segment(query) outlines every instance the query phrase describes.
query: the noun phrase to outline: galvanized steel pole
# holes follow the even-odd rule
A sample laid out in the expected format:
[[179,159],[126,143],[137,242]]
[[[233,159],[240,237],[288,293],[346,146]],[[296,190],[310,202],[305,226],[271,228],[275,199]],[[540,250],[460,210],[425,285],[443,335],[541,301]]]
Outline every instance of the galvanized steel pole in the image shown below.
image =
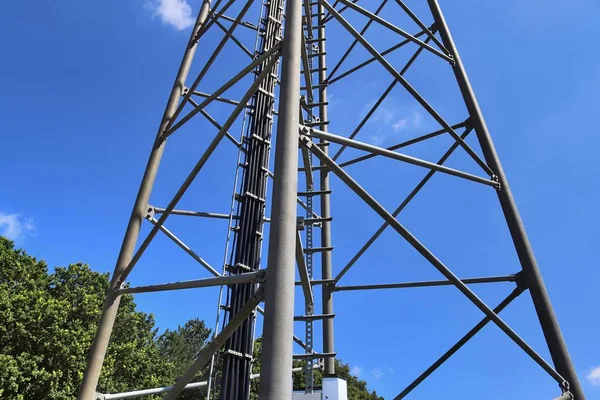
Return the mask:
[[78,400],[93,400],[115,320],[120,302],[120,296],[114,293],[121,281],[121,275],[131,261],[142,222],[147,213],[148,203],[149,198],[164,149],[166,143],[159,139],[176,110],[185,85],[186,78],[197,47],[197,41],[196,37],[207,16],[210,5],[210,0],[204,0],[190,37],[171,92],[141,183],[128,224],[107,295],[95,338],[89,353],[87,365],[78,395]]
[[453,70],[471,118],[471,123],[475,130],[486,161],[498,178],[501,188],[497,193],[518,256],[524,273],[524,281],[530,292],[556,371],[564,377],[569,383],[571,392],[576,400],[584,400],[585,398],[565,343],[528,238],[510,188],[482,114],[461,60],[437,0],[427,0],[444,45],[454,56],[455,62]]
[[302,32],[302,0],[287,0],[279,108],[274,167],[274,176],[269,244],[263,339],[262,367],[259,399],[264,400],[292,400],[292,358],[295,270],[295,249],[296,243],[298,143],[300,76]]
[[[318,77],[319,89],[319,115],[323,124],[319,126],[321,131],[327,131],[328,113],[328,103],[326,83],[327,77],[326,54],[326,37],[324,15],[325,17],[325,8],[319,3],[318,7],[319,23],[320,27],[318,31],[319,47],[318,67],[319,67]],[[320,169],[320,189],[326,193],[321,196],[320,204],[321,216],[324,220],[321,227],[321,246],[326,247],[331,247],[331,222],[327,219],[331,216],[330,201],[330,194],[326,191],[330,191],[329,176],[329,171],[325,168]],[[334,353],[334,322],[332,318],[323,320],[323,353]],[[332,290],[333,284],[322,286],[322,314],[333,314],[333,295]],[[321,272],[323,281],[332,279],[332,251],[321,252]],[[333,357],[329,357],[324,359],[324,375],[335,375],[335,361]],[[323,151],[328,155],[328,142],[324,138],[319,141],[323,146]],[[322,161],[319,165],[323,166]]]

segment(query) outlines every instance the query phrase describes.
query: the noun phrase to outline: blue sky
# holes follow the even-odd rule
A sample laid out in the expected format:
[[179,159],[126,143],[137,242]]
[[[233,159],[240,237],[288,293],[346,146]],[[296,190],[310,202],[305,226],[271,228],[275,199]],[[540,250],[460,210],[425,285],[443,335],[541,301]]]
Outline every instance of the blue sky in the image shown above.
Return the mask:
[[[191,0],[77,2],[58,0],[51,2],[8,2],[0,15],[2,61],[0,65],[0,119],[4,124],[0,152],[0,231],[52,266],[83,260],[99,271],[111,271],[153,138],[199,1]],[[597,118],[600,95],[600,58],[595,50],[600,6],[595,0],[485,2],[440,0],[493,136],[531,240],[568,345],[588,399],[600,399],[600,340],[598,316],[598,213]],[[336,351],[363,380],[390,399],[482,318],[480,313],[453,288],[335,294]],[[514,273],[519,269],[493,192],[474,183],[437,175],[399,219],[461,277]],[[555,383],[496,328],[490,325],[408,398],[429,399],[456,392],[466,399],[549,399],[558,394]],[[388,230],[339,284],[394,282],[440,278],[438,274],[393,232]],[[392,79],[381,67],[374,65],[331,86],[331,131],[347,136]],[[382,221],[336,180],[332,181],[334,271],[339,271]],[[387,146],[438,127],[398,85],[357,139]],[[170,139],[150,203],[164,207],[198,158],[215,129],[200,118]],[[237,152],[224,141],[178,208],[226,213],[229,208]],[[161,329],[172,328],[197,315],[213,325],[217,292],[203,289],[174,294],[139,295],[136,299],[142,310],[154,313]],[[130,277],[133,285],[206,277],[206,272],[162,235],[158,236]],[[423,169],[379,159],[347,168],[349,172],[391,210],[423,175]],[[405,76],[452,123],[465,119],[447,65],[426,54]],[[172,217],[166,225],[218,270],[222,261],[227,226],[223,222]],[[538,351],[549,360],[528,293],[523,294],[501,316]],[[247,62],[239,50],[229,46],[200,89],[210,93]],[[451,143],[447,137],[407,149],[405,153],[436,161]],[[328,45],[329,63],[336,61],[351,39],[332,23]],[[513,289],[509,283],[472,288],[492,307]],[[365,36],[381,50],[399,40],[380,27]],[[191,74],[197,73],[220,32],[209,32]],[[469,159],[457,151],[447,165],[479,174]],[[207,110],[222,124],[231,108],[214,104]],[[431,21],[419,0],[406,1],[427,22]],[[414,47],[389,58],[399,69]],[[367,52],[357,48],[346,67],[364,60]],[[227,93],[233,98],[240,98],[247,80]],[[389,5],[390,20],[405,23]],[[360,26],[365,21],[349,13],[348,19]],[[248,12],[250,22],[258,19],[255,6]],[[250,31],[239,34],[251,48]],[[303,326],[296,325],[296,335],[303,336]],[[364,6],[373,10],[377,5],[367,0]],[[348,151],[340,160],[359,154]],[[231,130],[238,137],[239,123]]]

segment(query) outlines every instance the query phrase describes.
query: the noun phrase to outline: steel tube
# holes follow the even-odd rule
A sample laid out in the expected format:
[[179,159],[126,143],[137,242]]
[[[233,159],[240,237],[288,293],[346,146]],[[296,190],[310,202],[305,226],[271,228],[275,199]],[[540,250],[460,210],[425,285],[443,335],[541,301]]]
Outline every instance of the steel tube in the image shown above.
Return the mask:
[[498,185],[496,181],[484,178],[441,165],[427,161],[403,154],[394,152],[383,148],[343,137],[314,129],[305,128],[310,130],[310,136],[326,139],[330,141],[373,153],[415,165],[462,178],[494,187]]
[[[354,131],[350,134],[349,139],[353,139],[360,131],[369,119],[374,113],[389,94],[398,82],[395,78],[388,87],[384,92],[357,126]],[[403,76],[408,70],[411,66],[416,60],[423,50],[420,46],[407,62],[400,72],[400,75]],[[336,161],[345,149],[347,146],[343,144],[333,157],[332,159]],[[430,38],[426,38],[425,43],[429,42]]]
[[[404,398],[408,394],[429,376],[471,339],[492,320],[487,315],[454,345],[412,382],[397,396],[393,400],[399,400]],[[517,298],[523,290],[516,288],[493,310],[497,315],[516,298]]]
[[287,0],[285,11],[286,18],[281,72],[281,82],[275,154],[271,222],[270,228],[265,309],[263,332],[262,375],[260,381],[259,399],[264,400],[292,400],[292,352],[294,304],[295,254],[297,206],[298,128],[299,124],[301,45],[303,32],[302,19],[302,0]]
[[[385,289],[415,288],[420,287],[450,286],[454,284],[448,280],[438,280],[436,281],[406,282],[400,283],[379,284],[365,285],[339,286],[335,286],[333,290],[337,292],[338,291],[374,290]],[[509,275],[507,276],[488,277],[478,278],[472,278],[460,279],[465,284],[497,283],[500,282],[515,282],[515,275]]]
[[[428,51],[450,62],[453,61],[451,57],[432,47],[428,44],[422,41],[380,17],[361,7],[347,0],[340,0],[340,2],[368,18],[377,22],[381,25],[400,35]],[[333,16],[340,15],[338,11],[333,12],[329,10]]]
[[296,246],[295,255],[299,273],[301,284],[303,291],[307,307],[313,307],[314,301],[313,293],[309,275],[305,259],[304,258],[304,253],[302,244],[300,231],[297,231],[296,236]]
[[[126,399],[145,396],[156,394],[166,393],[173,389],[173,385],[168,387],[161,387],[157,388],[133,391],[120,393],[110,394],[102,394],[102,400],[117,400]],[[188,390],[193,389],[202,388],[207,386],[207,381],[203,381],[197,382],[190,383],[185,386],[183,390]],[[255,374],[251,374],[249,379],[256,379],[260,377],[260,373]],[[298,372],[302,371],[302,367],[297,367],[292,369],[292,372]],[[315,368],[319,368],[318,364]]]
[[342,169],[309,140],[308,137],[303,135],[300,140],[304,145],[309,146],[315,155],[324,161],[327,166],[337,176],[366,203],[387,222],[414,248],[427,260],[443,275],[449,280],[478,308],[485,314],[508,336],[541,367],[560,384],[564,383],[564,378],[556,371],[540,356],[519,336],[474,293],[428,249],[401,224],[363,188],[355,181]]
[[195,115],[203,109],[209,104],[234,85],[254,69],[280,50],[280,46],[274,46],[274,47],[265,52],[255,59],[228,81],[210,95],[196,107],[183,117],[176,124],[171,126],[162,136],[163,140],[167,138]]
[[[183,250],[193,258],[213,275],[216,276],[222,275],[216,270],[207,262],[196,253],[188,246],[169,230],[163,224],[159,228],[162,232],[174,242]],[[157,221],[154,217],[148,218],[151,223],[156,227]]]
[[150,293],[148,292],[166,291],[186,289],[207,287],[237,284],[255,282],[264,282],[265,272],[263,269],[262,271],[239,274],[194,280],[187,281],[173,282],[161,284],[124,288],[116,290],[116,294]]
[[[355,38],[353,42],[345,52],[337,63],[332,70],[330,74],[330,78],[334,76],[337,71],[352,51],[358,42]],[[360,32],[361,35],[364,35],[369,28],[373,22],[373,20],[369,19]],[[379,15],[379,14],[384,7],[388,0],[383,0],[375,11],[375,15]],[[407,39],[407,43],[409,42]],[[324,8],[323,11],[324,13]]]
[[[188,369],[177,381],[170,391],[165,395],[164,400],[174,400],[177,396],[196,375],[210,360],[213,354],[219,350],[219,349],[238,327],[245,321],[248,316],[258,305],[262,300],[264,296],[264,288],[260,287],[251,299],[247,301],[239,311],[222,330],[198,355],[193,363]],[[291,370],[290,375],[291,378]]]
[[[342,73],[338,76],[332,77],[331,75],[328,79],[328,83],[331,84],[353,73],[377,60],[376,56],[371,58]],[[406,45],[411,42],[405,39],[397,44],[381,52],[380,55],[384,56]],[[422,31],[412,36],[417,38],[425,34],[425,31]]]
[[[335,282],[337,283],[378,238],[390,224],[385,221],[380,227],[351,259],[335,278]],[[392,217],[397,217],[419,192],[431,178],[432,178],[436,171],[431,169],[425,176],[413,189],[409,194],[392,213]],[[441,165],[447,161],[447,160],[458,147],[458,143],[454,142],[442,157],[436,163]],[[461,136],[464,140],[471,131],[468,128]]]
[[332,14],[349,33],[356,38],[367,51],[372,54],[389,73],[399,81],[399,82],[411,95],[443,128],[447,129],[449,133],[469,155],[488,175],[492,176],[493,172],[480,158],[458,135],[441,116],[409,83],[365,38],[361,36],[351,24],[347,21],[325,0],[319,0],[322,5],[329,10]]
[[[164,131],[172,131],[171,127],[178,117],[189,100],[193,92],[195,92],[198,86],[218,56],[238,25],[240,24],[241,20],[252,4],[254,0],[247,0],[243,7],[225,35],[224,36],[219,43],[192,84],[181,102],[177,107],[172,118],[168,123]],[[207,26],[214,22],[214,20],[207,22]],[[226,6],[227,7],[233,3],[229,2]],[[217,0],[218,3],[221,0]],[[224,8],[222,12],[226,9]]]
[[[172,210],[171,213],[173,215],[194,216],[199,217],[213,218],[222,219],[227,219],[227,220],[231,218],[235,220],[239,218],[235,216],[231,216],[228,214],[221,213],[205,212],[200,211],[180,210]],[[164,213],[165,209],[163,208],[159,208],[155,207],[154,210],[156,214]]]
[[[264,69],[254,82],[244,96],[241,102],[234,110],[201,157],[177,192],[148,235],[142,243],[129,263],[121,275],[121,280],[125,279],[131,271],[158,231],[185,193],[197,175],[204,166],[228,130],[236,119],[247,102],[257,89],[261,82],[268,74],[268,69]],[[270,66],[278,60],[275,54],[270,62]]]
[[160,136],[171,120],[177,108],[179,98],[185,86],[185,83],[198,43],[194,38],[205,21],[210,7],[210,0],[205,0],[202,4],[193,28],[180,65],[157,133],[155,143],[150,154],[127,227],[108,291],[96,334],[89,353],[86,367],[78,395],[78,400],[93,400],[109,341],[121,298],[112,294],[120,285],[121,277],[131,260],[139,234],[140,227],[145,216],[149,198],[164,149],[164,142],[159,143]]
[[[387,147],[384,149],[392,151],[418,143],[441,135],[448,132],[446,129],[441,129],[434,132],[419,136],[415,138],[407,140],[392,146]],[[350,160],[339,163],[339,166],[343,168],[361,161],[363,161],[377,156],[377,154],[371,154],[373,153],[362,156],[354,158]],[[461,123],[452,126],[453,129],[458,129],[465,126],[465,123]]]
[[583,400],[585,397],[563,337],[532,249],[506,177],[477,100],[437,0],[427,0],[443,42],[447,49],[454,55],[455,63],[453,70],[468,110],[484,156],[487,162],[498,178],[502,189],[497,193],[512,239],[524,273],[524,279],[528,287],[554,364],[558,372],[568,381],[570,389],[576,400]]
[[[321,3],[317,8],[319,17],[318,19],[320,27],[317,34],[321,53],[318,57],[318,79],[319,89],[318,93],[319,113],[321,121],[328,121],[327,73],[326,50],[326,30],[325,9]],[[328,247],[332,246],[331,231],[331,215],[329,171],[322,168],[319,172],[319,188],[323,193],[320,199],[320,213],[322,218],[320,236],[321,234],[321,246]],[[335,353],[334,332],[334,319],[324,319],[322,327],[323,352]],[[332,251],[321,252],[321,280],[331,280],[333,276],[332,267]],[[333,295],[328,285],[323,285],[321,291],[322,313],[327,314],[334,314]],[[324,362],[324,374],[335,374],[335,360],[327,358]],[[328,155],[328,141],[320,138],[324,153]],[[321,124],[320,129],[325,132],[328,128],[326,124]],[[315,285],[314,281],[310,284]]]

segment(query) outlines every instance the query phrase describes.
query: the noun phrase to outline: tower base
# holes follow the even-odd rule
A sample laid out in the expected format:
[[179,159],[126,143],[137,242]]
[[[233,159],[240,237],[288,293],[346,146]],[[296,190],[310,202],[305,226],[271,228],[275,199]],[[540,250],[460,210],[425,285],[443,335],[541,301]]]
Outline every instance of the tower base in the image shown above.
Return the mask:
[[312,393],[296,392],[293,393],[293,400],[348,400],[347,391],[347,384],[345,380],[334,376],[323,377],[322,390],[316,390]]

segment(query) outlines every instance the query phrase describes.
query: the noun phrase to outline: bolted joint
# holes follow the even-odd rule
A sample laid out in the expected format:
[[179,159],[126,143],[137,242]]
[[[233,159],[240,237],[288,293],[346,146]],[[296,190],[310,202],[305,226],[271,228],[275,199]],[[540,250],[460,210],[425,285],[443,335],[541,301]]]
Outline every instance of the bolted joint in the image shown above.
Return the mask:
[[[562,393],[562,395],[554,399],[555,400],[571,400],[575,399],[573,395],[568,391],[566,391]],[[569,384],[566,381],[561,384],[561,387],[566,385],[568,388]]]
[[495,182],[494,188],[498,191],[502,191],[502,186],[499,180],[499,177],[495,174],[494,173],[491,177],[491,180]]
[[184,86],[182,89],[181,94],[181,96],[186,96],[188,94],[189,90],[189,88]]
[[146,214],[144,217],[145,219],[150,220],[154,218],[155,214],[155,207],[148,205],[148,206],[146,209]]
[[314,303],[311,303],[307,302],[305,306],[305,310],[307,315],[310,315],[314,313]]
[[457,65],[456,59],[455,59],[454,55],[450,54],[448,54],[448,56],[450,59],[450,61],[449,61],[452,66],[452,67],[456,67]]
[[261,270],[257,273],[256,278],[256,282],[258,283],[262,283],[266,281],[267,275],[267,271],[265,270]]
[[518,289],[522,292],[523,292],[530,288],[526,279],[523,271],[519,271],[518,273],[514,274],[515,281],[517,288]]
[[303,231],[305,227],[305,221],[304,217],[300,216],[297,217],[297,221],[296,228],[297,226],[297,231]]

